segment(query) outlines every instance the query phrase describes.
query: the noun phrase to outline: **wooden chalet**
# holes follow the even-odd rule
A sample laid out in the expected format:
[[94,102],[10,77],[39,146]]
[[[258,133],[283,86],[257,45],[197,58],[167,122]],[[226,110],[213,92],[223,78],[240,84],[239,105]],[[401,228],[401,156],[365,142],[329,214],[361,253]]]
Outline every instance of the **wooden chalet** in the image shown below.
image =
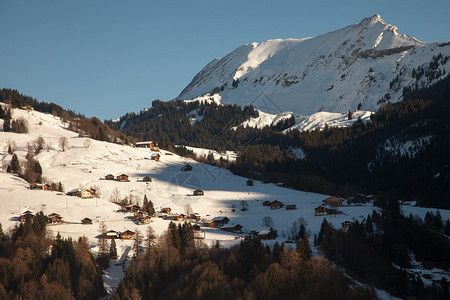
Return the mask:
[[79,188],[75,189],[74,189],[66,193],[66,195],[71,196],[76,196],[81,197],[81,189],[77,189]]
[[23,213],[20,217],[20,221],[23,222],[25,222],[29,217],[32,221],[34,219],[34,215],[31,211],[27,211]]
[[110,174],[109,174],[105,176],[105,179],[108,180],[114,180],[114,175]]
[[29,111],[34,111],[34,108],[30,105],[25,105],[23,108],[24,110]]
[[328,213],[326,208],[322,206],[318,206],[320,207],[317,207],[314,209],[315,213],[316,216],[320,216],[327,215]]
[[137,212],[141,210],[140,206],[133,204],[125,206],[124,210],[127,212]]
[[191,165],[187,164],[185,166],[181,167],[181,171],[192,171],[192,167],[193,168]]
[[152,178],[148,176],[146,176],[143,178],[143,182],[152,182]]
[[145,141],[143,142],[138,142],[134,144],[134,147],[137,148],[151,148],[155,146],[155,143],[152,141]]
[[81,220],[81,223],[84,225],[92,224],[92,220],[89,218],[85,218]]
[[271,202],[270,205],[271,209],[278,209],[283,207],[283,203],[277,200],[275,200]]
[[344,230],[348,230],[353,224],[354,223],[350,221],[346,221],[342,223],[342,229]]
[[222,227],[221,230],[229,232],[236,233],[240,234],[244,232],[242,230],[243,226],[239,224],[238,224],[232,227]]
[[157,163],[160,159],[160,154],[158,153],[152,153],[151,158],[151,160],[155,160]]
[[274,230],[270,229],[268,230],[263,230],[258,232],[257,234],[257,238],[263,240],[269,240],[274,239],[276,238],[276,234]]
[[322,201],[323,205],[328,205],[334,207],[338,207],[342,206],[344,199],[341,198],[336,196],[331,196]]
[[122,182],[129,182],[128,176],[129,178],[129,176],[125,174],[122,174],[117,176],[117,181]]
[[184,221],[185,219],[185,215],[183,214],[181,214],[177,216],[177,221]]
[[249,180],[251,179],[247,180],[246,184],[248,185],[246,186],[254,186],[253,180]]
[[49,190],[50,186],[47,184],[32,183],[31,185],[30,183],[30,189],[33,190]]
[[226,217],[216,217],[212,219],[212,221],[215,225],[215,227],[221,227],[226,224],[230,221],[230,219]]
[[80,138],[90,138],[91,137],[89,133],[84,132],[80,132],[79,135]]
[[126,231],[121,233],[120,236],[121,239],[133,239],[135,237],[135,233],[133,231],[127,230]]
[[197,189],[193,191],[193,195],[196,196],[204,196],[204,191],[199,189]]
[[80,197],[84,199],[89,198],[93,198],[95,194],[95,193],[96,192],[91,189],[85,189],[80,191]]
[[151,222],[151,217],[149,216],[143,216],[142,218],[138,220],[138,224],[147,224]]
[[106,238],[110,239],[114,239],[120,237],[118,232],[117,232],[113,230],[110,230],[106,232]]
[[286,210],[295,210],[296,209],[296,205],[286,205]]
[[263,206],[270,206],[271,202],[267,200],[263,202]]
[[59,214],[55,213],[51,213],[53,214],[48,215],[48,223],[52,224],[56,223],[60,223],[62,222],[62,218]]
[[162,213],[169,214],[171,213],[171,208],[169,207],[164,207],[166,208],[162,208],[161,211]]

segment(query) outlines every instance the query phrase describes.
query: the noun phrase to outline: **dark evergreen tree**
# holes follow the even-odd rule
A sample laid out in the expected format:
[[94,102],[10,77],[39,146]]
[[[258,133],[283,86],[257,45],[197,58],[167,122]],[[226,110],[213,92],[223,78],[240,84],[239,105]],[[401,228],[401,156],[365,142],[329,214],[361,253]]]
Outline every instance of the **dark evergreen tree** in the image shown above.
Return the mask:
[[117,259],[117,249],[115,239],[112,239],[111,241],[109,253],[109,257],[112,259]]
[[20,163],[16,154],[13,154],[12,159],[10,163],[10,168],[11,172],[19,174],[21,171]]

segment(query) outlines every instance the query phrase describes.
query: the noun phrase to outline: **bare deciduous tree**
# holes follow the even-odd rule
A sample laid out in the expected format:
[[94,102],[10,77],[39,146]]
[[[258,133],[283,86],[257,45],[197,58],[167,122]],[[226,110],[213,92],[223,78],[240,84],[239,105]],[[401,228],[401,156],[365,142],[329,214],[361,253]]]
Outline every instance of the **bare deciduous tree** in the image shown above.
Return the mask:
[[35,155],[39,154],[42,149],[44,149],[45,145],[45,140],[40,136],[35,140],[34,145],[34,147]]
[[59,141],[59,145],[62,151],[63,151],[67,150],[68,146],[68,139],[65,137],[60,137]]

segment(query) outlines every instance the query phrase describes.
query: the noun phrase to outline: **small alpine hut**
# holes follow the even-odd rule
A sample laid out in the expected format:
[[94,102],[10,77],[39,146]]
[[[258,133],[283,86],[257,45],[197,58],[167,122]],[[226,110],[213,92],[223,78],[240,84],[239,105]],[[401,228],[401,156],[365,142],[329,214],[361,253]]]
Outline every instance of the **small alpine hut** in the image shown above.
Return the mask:
[[89,218],[85,218],[81,220],[81,222],[83,225],[87,225],[92,224],[92,219]]
[[286,210],[295,210],[296,209],[296,205],[291,205],[293,204],[289,205],[286,205]]
[[152,181],[151,177],[147,176],[146,175],[143,179],[143,182],[152,182]]
[[123,239],[133,239],[135,237],[135,233],[133,231],[127,230],[126,231],[121,233],[120,236]]
[[122,174],[117,176],[117,181],[122,182],[129,182],[128,176],[129,178],[129,176],[125,174]]
[[105,176],[105,179],[108,180],[114,180],[114,175],[110,174],[109,174]]
[[181,171],[192,171],[192,167],[193,168],[191,165],[187,164],[185,166],[181,167]]
[[172,213],[171,212],[171,208],[169,207],[165,207],[161,209],[161,213],[168,214]]
[[193,191],[193,195],[196,196],[204,196],[204,191],[199,189],[197,189]]
[[151,160],[156,160],[154,161],[159,162],[160,158],[160,154],[158,153],[152,153],[151,156]]
[[315,210],[315,214],[316,216],[320,216],[327,215],[327,209],[325,207],[321,206],[317,207],[313,210]]
[[283,204],[283,203],[277,200],[275,200],[271,202],[270,205],[271,209],[277,209],[282,208]]
[[246,181],[247,186],[254,186],[253,180],[249,179],[248,181],[247,179],[247,183]]

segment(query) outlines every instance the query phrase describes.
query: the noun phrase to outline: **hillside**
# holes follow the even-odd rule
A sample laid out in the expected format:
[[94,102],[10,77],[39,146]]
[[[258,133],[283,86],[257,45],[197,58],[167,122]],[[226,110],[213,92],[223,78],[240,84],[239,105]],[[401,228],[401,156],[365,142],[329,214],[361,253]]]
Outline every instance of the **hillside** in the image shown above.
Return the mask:
[[401,35],[396,27],[385,23],[378,14],[364,19],[359,23],[315,37],[299,39],[275,40],[243,45],[224,57],[215,59],[203,68],[180,94],[177,99],[191,99],[209,93],[219,93],[220,102],[226,104],[251,105],[267,113],[278,113],[289,111],[303,115],[310,115],[319,111],[339,113],[358,109],[376,111],[384,102],[396,102],[402,99],[403,88],[426,87],[445,77],[450,67],[450,43],[423,43],[411,37]]

